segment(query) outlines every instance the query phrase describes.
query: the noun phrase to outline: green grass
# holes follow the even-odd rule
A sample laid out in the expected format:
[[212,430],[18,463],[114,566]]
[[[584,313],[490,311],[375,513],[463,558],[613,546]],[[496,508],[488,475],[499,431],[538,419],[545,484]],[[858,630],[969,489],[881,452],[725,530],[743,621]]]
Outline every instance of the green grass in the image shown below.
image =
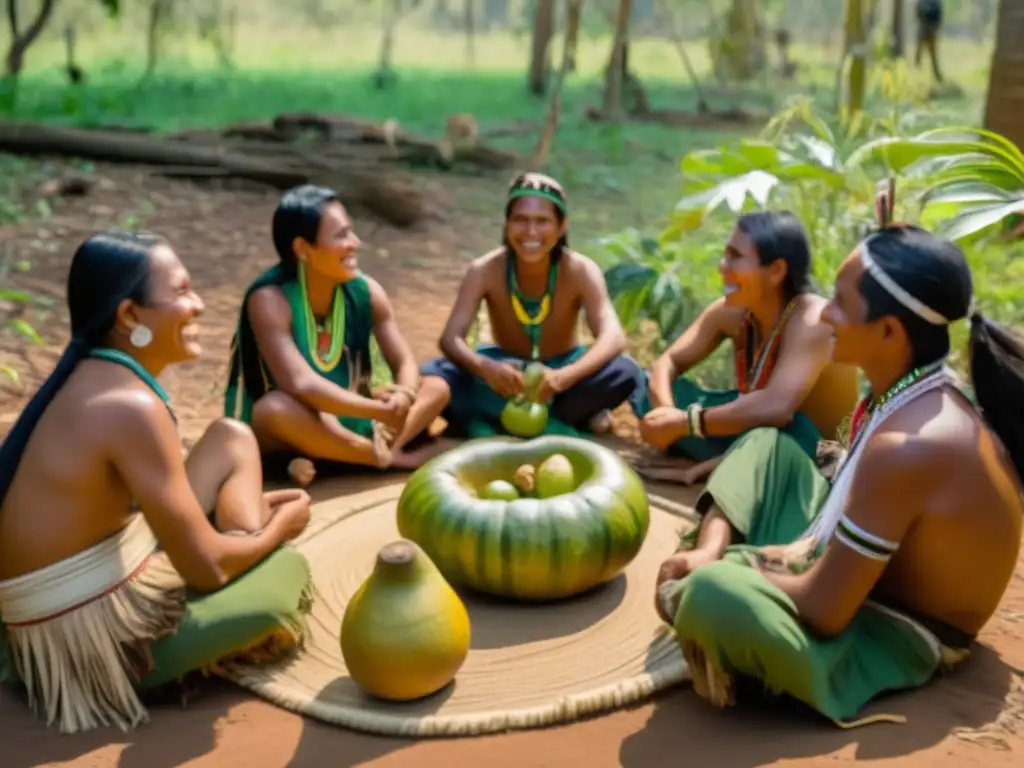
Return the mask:
[[[71,88],[62,77],[63,52],[57,24],[31,51],[12,117],[19,120],[85,125],[116,124],[170,130],[192,127],[214,127],[245,120],[264,119],[289,111],[341,112],[379,120],[394,118],[407,129],[435,136],[441,134],[447,114],[470,112],[485,126],[524,120],[541,123],[547,105],[526,93],[525,67],[529,54],[529,37],[503,32],[476,36],[476,65],[468,66],[463,36],[417,29],[415,15],[399,29],[395,64],[400,79],[394,88],[382,92],[371,86],[370,75],[375,67],[379,33],[374,24],[358,23],[325,31],[275,17],[240,30],[235,72],[218,69],[211,50],[184,32],[169,36],[155,78],[140,82],[145,52],[136,17],[98,27],[99,32],[79,39],[78,57],[87,74],[87,85]],[[586,237],[627,227],[658,229],[681,192],[677,163],[686,152],[736,138],[736,131],[671,128],[633,123],[620,126],[593,124],[583,114],[586,107],[600,104],[608,37],[582,38],[576,71],[566,87],[562,121],[549,171],[561,179],[572,196],[575,230]],[[812,92],[825,104],[833,97],[832,53],[816,46],[797,47],[793,56],[807,65],[798,83],[756,82],[726,90],[710,81],[707,41],[694,39],[685,45],[714,107],[742,106],[768,113],[793,92]],[[694,111],[698,100],[672,45],[666,40],[640,39],[631,48],[631,66],[641,79],[653,107]],[[957,70],[965,75],[983,70],[987,48],[947,46],[946,54],[972,64]],[[534,134],[498,143],[528,154]],[[980,101],[974,98],[956,107],[979,115]],[[492,213],[493,201],[480,199],[483,210],[466,210],[469,215]],[[556,43],[552,61],[560,60]]]
[[[271,118],[281,112],[308,111],[351,114],[374,120],[395,119],[406,129],[438,137],[448,114],[472,112],[484,127],[528,119],[539,126],[547,106],[527,93],[525,69],[529,54],[529,36],[501,33],[476,36],[476,62],[468,64],[463,35],[423,31],[413,18],[399,29],[396,59],[397,85],[382,92],[371,85],[380,33],[374,23],[354,23],[323,31],[274,18],[250,23],[240,32],[234,72],[217,68],[212,51],[185,33],[170,35],[155,77],[141,83],[144,51],[137,18],[102,27],[79,41],[79,60],[87,72],[87,84],[71,88],[62,77],[63,51],[54,31],[32,49],[15,108],[6,116],[19,120],[79,125],[134,125],[169,130]],[[582,38],[575,71],[566,87],[561,125],[549,171],[563,181],[570,195],[573,244],[597,251],[594,241],[602,235],[631,228],[657,236],[682,191],[678,161],[690,151],[732,142],[742,134],[731,130],[700,130],[631,123],[620,125],[595,124],[584,118],[585,107],[600,104],[609,41],[606,37]],[[788,96],[803,92],[828,109],[834,102],[836,52],[811,45],[796,45],[791,55],[803,65],[798,81],[786,84],[772,78],[728,89],[712,81],[706,40],[687,40],[686,47],[714,107],[739,106],[766,113],[781,107]],[[944,40],[942,52],[948,71],[964,91],[964,97],[930,102],[925,112],[929,122],[977,123],[981,116],[991,46]],[[694,111],[698,100],[672,45],[666,40],[642,39],[631,44],[630,61],[653,107]],[[1024,297],[1019,287],[1022,261],[1008,261],[1003,249],[992,247],[972,255],[979,291],[996,306],[995,317],[1017,319],[1024,316]],[[715,267],[728,224],[723,218],[690,240],[682,253],[694,275],[689,280],[701,304],[718,295]],[[468,226],[481,226],[476,220],[495,220],[505,180],[495,176],[494,193],[465,201],[459,212]],[[927,71],[910,69],[902,99],[907,104],[929,88]],[[533,134],[497,142],[527,154],[536,139]],[[853,242],[817,255],[833,268]],[[892,109],[875,90],[868,102],[871,110]],[[556,43],[552,61],[558,63],[561,51]],[[0,218],[5,209],[0,188]]]

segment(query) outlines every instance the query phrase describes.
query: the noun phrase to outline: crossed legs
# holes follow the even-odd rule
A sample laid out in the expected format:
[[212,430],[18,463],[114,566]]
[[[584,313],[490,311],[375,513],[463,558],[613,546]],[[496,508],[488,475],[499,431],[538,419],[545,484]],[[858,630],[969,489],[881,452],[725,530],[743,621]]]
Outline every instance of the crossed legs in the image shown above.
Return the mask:
[[217,530],[226,533],[252,534],[261,531],[278,510],[290,505],[308,505],[309,496],[301,489],[288,489],[263,493],[263,478],[260,449],[253,431],[243,423],[232,419],[222,418],[213,422],[189,453],[185,463],[186,472],[193,491]]

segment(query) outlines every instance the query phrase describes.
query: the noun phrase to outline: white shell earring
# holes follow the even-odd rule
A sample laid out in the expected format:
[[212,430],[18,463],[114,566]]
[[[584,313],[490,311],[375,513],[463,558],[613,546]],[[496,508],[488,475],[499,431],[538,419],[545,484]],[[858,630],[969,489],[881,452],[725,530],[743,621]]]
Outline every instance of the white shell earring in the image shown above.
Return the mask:
[[146,325],[138,324],[131,331],[129,339],[131,344],[137,348],[143,348],[149,345],[153,339],[152,331]]

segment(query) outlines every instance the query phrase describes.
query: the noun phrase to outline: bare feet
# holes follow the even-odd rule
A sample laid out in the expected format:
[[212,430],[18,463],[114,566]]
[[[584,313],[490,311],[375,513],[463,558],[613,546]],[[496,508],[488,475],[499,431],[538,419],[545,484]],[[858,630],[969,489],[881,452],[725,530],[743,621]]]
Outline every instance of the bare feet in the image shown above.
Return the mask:
[[415,470],[431,459],[456,446],[460,442],[450,438],[435,438],[423,446],[411,451],[401,449],[393,453],[390,465],[394,469]]
[[313,480],[316,474],[316,470],[313,462],[308,459],[299,457],[292,460],[287,467],[287,471],[290,478],[301,487],[307,487]]
[[612,425],[612,420],[610,411],[606,409],[597,413],[590,421],[590,428],[593,433],[598,435],[605,434],[611,431]]
[[660,567],[656,583],[660,587],[665,581],[677,581],[690,574],[697,569],[720,559],[719,554],[711,550],[699,548],[687,551],[675,553],[664,561]]
[[386,469],[392,466],[394,454],[391,449],[390,444],[394,438],[393,433],[385,426],[375,421],[374,426],[374,432],[372,440],[374,452],[378,469]]

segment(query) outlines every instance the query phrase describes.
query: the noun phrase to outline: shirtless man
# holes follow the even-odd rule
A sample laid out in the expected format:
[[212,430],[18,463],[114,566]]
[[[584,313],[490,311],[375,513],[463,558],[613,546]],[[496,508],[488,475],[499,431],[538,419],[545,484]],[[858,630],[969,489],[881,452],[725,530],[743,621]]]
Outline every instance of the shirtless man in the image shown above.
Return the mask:
[[713,474],[701,503],[719,508],[727,517],[745,508],[800,504],[814,509],[814,523],[791,547],[732,547],[723,558],[679,579],[669,572],[659,577],[658,604],[664,618],[672,624],[693,672],[695,690],[721,707],[732,701],[731,678],[740,674],[762,680],[768,690],[790,694],[844,725],[879,693],[920,686],[967,655],[976,636],[994,613],[1013,575],[1022,535],[1024,452],[1024,343],[976,313],[971,315],[971,376],[980,411],[974,407],[944,363],[950,348],[949,325],[970,313],[973,278],[960,248],[916,228],[887,226],[861,243],[841,266],[823,321],[833,330],[835,359],[858,366],[870,384],[870,396],[858,406],[852,427],[851,449],[830,490],[808,457],[768,429],[752,431],[738,443]]
[[[135,689],[172,680],[243,649],[293,645],[310,577],[307,561],[295,550],[278,548],[303,530],[309,518],[309,497],[299,489],[263,493],[258,446],[248,426],[227,419],[213,423],[184,460],[169,399],[155,378],[167,367],[200,355],[197,319],[204,308],[175,252],[160,238],[124,232],[93,235],[78,249],[71,264],[68,289],[72,339],[53,372],[31,400],[0,449],[0,617],[0,679],[24,681],[30,702],[67,733],[113,722],[132,727],[147,718]],[[202,605],[203,622],[189,621],[193,608]],[[186,598],[185,587],[206,595]]]
[[[831,333],[818,319],[827,299],[810,292],[811,251],[806,231],[797,218],[788,212],[765,211],[741,215],[728,241],[719,268],[726,295],[710,304],[675,342],[656,360],[649,375],[648,398],[637,410],[642,438],[650,445],[696,463],[670,462],[659,468],[640,468],[642,473],[656,479],[693,483],[704,478],[738,437],[754,427],[771,426],[784,430],[813,458],[821,439],[835,440],[838,427],[848,417],[859,395],[855,368],[835,365],[831,359]],[[706,359],[725,341],[732,346],[737,390],[707,391],[683,375]]]
[[[546,430],[571,434],[607,429],[610,411],[641,390],[643,375],[636,363],[624,354],[627,340],[609,297],[603,275],[596,262],[568,248],[565,192],[553,178],[530,172],[515,178],[509,190],[503,245],[473,262],[464,278],[439,344],[444,356],[423,365],[420,395],[394,445],[400,446],[422,432],[440,414],[449,423],[450,435],[480,436],[502,432],[500,414],[507,401],[525,391],[523,370],[528,361],[539,360],[544,366],[537,399],[551,404]],[[495,343],[472,349],[465,341],[483,302],[486,306]],[[595,342],[588,347],[579,344],[576,331],[582,310]]]
[[[390,300],[379,283],[358,270],[357,251],[361,243],[344,208],[332,190],[305,184],[284,193],[273,217],[273,240],[280,261],[251,284],[242,302],[225,399],[225,415],[251,423],[265,456],[276,454],[292,460],[288,472],[303,485],[312,481],[315,470],[311,459],[381,468],[414,468],[439,449],[437,445],[421,446],[418,451],[402,450],[407,444],[391,445],[416,398],[419,374],[415,359],[398,326]],[[396,384],[371,396],[371,341],[375,337]]]

